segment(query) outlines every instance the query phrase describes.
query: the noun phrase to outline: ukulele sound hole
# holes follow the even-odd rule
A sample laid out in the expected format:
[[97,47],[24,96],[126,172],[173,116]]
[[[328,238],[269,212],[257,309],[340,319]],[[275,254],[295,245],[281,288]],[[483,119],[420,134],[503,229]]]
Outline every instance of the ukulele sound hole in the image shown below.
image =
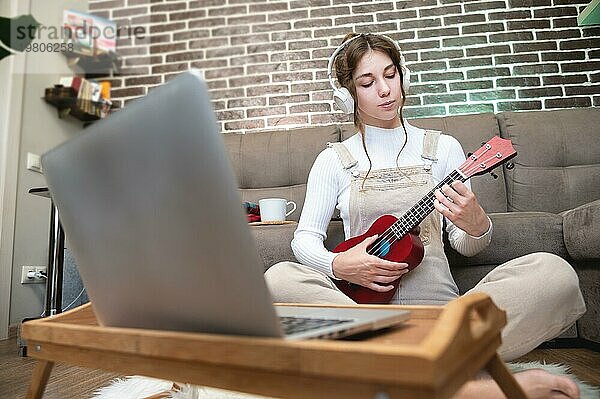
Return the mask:
[[374,245],[374,250],[373,254],[379,257],[385,257],[389,252],[391,247],[391,243],[387,240],[383,240],[378,242]]

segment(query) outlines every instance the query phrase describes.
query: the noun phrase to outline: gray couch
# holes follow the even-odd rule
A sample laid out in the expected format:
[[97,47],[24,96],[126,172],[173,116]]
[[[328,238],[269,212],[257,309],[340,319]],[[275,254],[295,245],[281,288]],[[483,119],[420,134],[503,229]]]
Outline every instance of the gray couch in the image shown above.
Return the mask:
[[[519,154],[513,159],[514,169],[505,168],[496,168],[497,180],[488,175],[476,177],[471,180],[473,190],[493,221],[494,231],[491,245],[478,255],[467,259],[446,246],[452,272],[461,292],[470,288],[495,266],[518,256],[539,251],[551,252],[569,261],[577,271],[588,308],[586,315],[564,336],[581,338],[594,343],[600,343],[600,112],[597,108],[579,109],[466,115],[411,120],[415,126],[440,130],[457,138],[467,152],[475,150],[494,135],[510,139]],[[355,132],[353,125],[342,124],[280,131],[272,131],[240,135],[229,134],[223,135],[239,182],[243,200],[254,201],[267,197],[279,197],[295,200],[299,209],[288,218],[297,221],[303,205],[308,173],[317,154],[330,142],[343,140]],[[282,260],[295,260],[290,244],[296,224],[275,226],[252,226],[265,269]],[[341,221],[334,216],[328,230],[326,246],[332,248],[344,239]]]

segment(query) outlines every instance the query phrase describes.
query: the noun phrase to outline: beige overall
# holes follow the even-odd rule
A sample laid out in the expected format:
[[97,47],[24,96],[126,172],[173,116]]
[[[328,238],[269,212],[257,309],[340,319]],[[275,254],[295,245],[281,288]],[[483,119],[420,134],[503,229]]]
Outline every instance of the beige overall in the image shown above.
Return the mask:
[[[585,307],[578,283],[577,275],[568,263],[558,256],[545,253],[536,253],[515,259],[497,267],[468,292],[480,291],[489,294],[497,305],[507,311],[508,324],[503,331],[503,344],[499,350],[504,359],[513,359],[530,351],[543,342],[557,336],[585,312]],[[435,161],[439,132],[427,131],[424,138],[423,165],[372,170],[365,181],[365,172],[356,170],[357,162],[342,143],[329,144],[336,152],[343,166],[352,176],[349,208],[351,237],[363,234],[379,216],[390,213],[398,217],[402,215],[430,191],[434,186],[430,164]],[[420,225],[421,229],[420,236],[424,244],[425,256],[420,265],[402,278],[398,289],[391,303],[400,304],[425,304],[442,305],[459,296],[458,290],[450,272],[449,265],[443,249],[440,216],[434,210]],[[266,281],[276,302],[313,303],[353,303],[353,301],[339,290],[328,276],[312,268],[293,262],[281,262],[271,267],[265,274]]]
[[[399,218],[430,191],[435,185],[431,172],[431,159],[436,155],[439,132],[427,131],[424,145],[431,153],[423,153],[424,164],[419,166],[411,166],[382,169],[371,171],[365,180],[366,173],[355,170],[357,162],[342,143],[331,144],[338,155],[344,169],[349,170],[352,176],[349,208],[351,237],[361,235],[383,214],[390,213]],[[425,254],[420,266],[401,278],[400,286],[391,302],[395,304],[429,304],[442,305],[458,296],[458,289],[450,272],[448,262],[444,253],[441,230],[440,215],[433,212],[420,223],[420,237],[423,242]],[[394,204],[391,210],[390,204]]]

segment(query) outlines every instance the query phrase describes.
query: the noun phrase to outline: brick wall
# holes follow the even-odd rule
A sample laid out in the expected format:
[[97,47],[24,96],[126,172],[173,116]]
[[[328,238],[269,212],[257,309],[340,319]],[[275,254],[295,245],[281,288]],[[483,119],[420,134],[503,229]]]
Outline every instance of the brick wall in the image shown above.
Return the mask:
[[451,114],[600,106],[600,27],[578,28],[576,17],[589,0],[505,0],[497,1],[417,0],[395,1],[333,0],[296,0],[278,1],[256,0],[89,0],[90,12],[117,21],[121,26],[144,27],[145,38],[122,37],[119,41],[119,52],[124,60],[122,74],[113,80],[113,97],[126,107],[128,101],[145,94],[153,87],[190,68],[200,68],[210,88],[215,110],[223,132],[238,132],[347,121],[347,117],[334,108],[326,71],[328,57],[348,31],[383,33],[399,41],[412,72],[412,83],[405,112],[406,117],[420,117]]

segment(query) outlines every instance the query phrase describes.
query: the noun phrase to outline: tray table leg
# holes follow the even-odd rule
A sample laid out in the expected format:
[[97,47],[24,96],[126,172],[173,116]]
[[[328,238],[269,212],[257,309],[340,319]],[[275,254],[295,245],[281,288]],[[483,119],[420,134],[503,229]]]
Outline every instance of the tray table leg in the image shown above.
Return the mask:
[[43,360],[38,360],[36,367],[34,370],[32,378],[26,397],[26,399],[41,399],[43,395],[46,386],[49,379],[50,374],[54,365],[54,362]]
[[497,353],[487,362],[486,368],[489,373],[494,379],[504,393],[508,398],[523,399],[527,399],[527,397],[521,386],[516,381],[514,377],[506,367],[506,366],[499,357]]

